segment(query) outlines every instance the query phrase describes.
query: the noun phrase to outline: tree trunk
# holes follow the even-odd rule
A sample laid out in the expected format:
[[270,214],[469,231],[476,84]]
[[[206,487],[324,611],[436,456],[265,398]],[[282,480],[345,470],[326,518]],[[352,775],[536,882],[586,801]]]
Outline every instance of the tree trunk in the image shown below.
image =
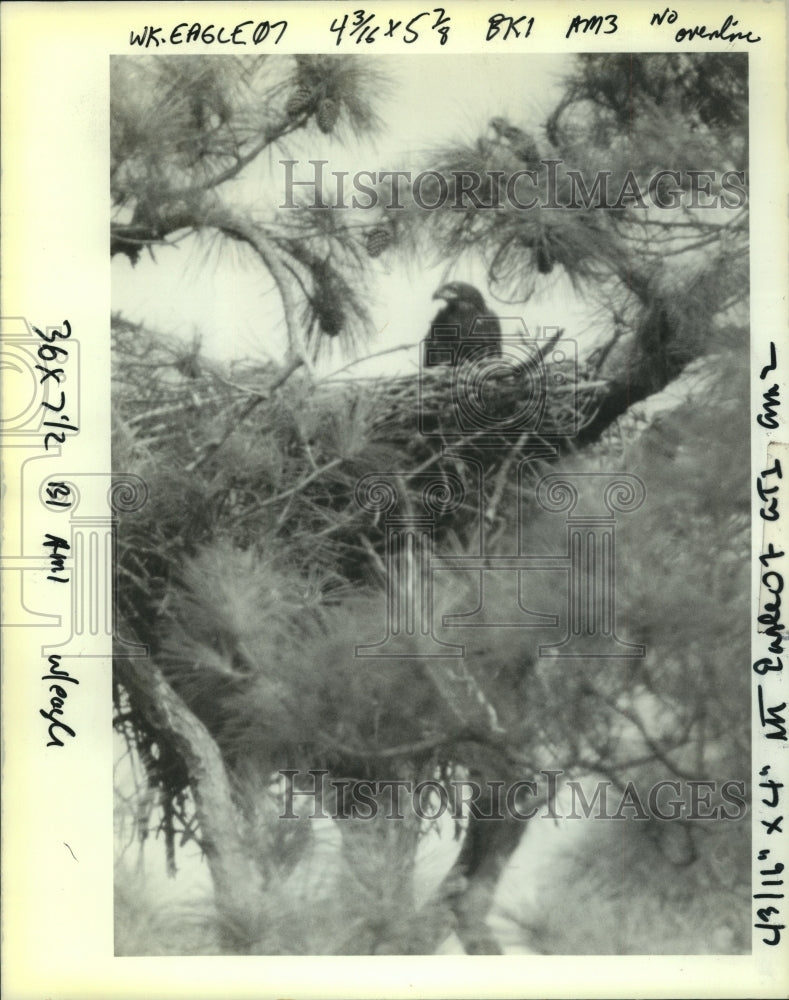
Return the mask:
[[242,822],[231,792],[231,787],[220,752],[209,732],[173,689],[160,670],[150,659],[116,659],[119,681],[126,690],[134,710],[139,712],[154,735],[172,747],[183,761],[188,773],[201,835],[201,842],[213,882],[216,903],[225,947],[230,951],[244,953],[251,951],[260,935],[264,883],[262,871],[251,856],[243,835]]
[[448,901],[456,921],[455,931],[468,954],[501,954],[501,948],[487,921],[501,875],[519,844],[526,827],[524,821],[511,816],[485,819],[485,815],[496,816],[495,793],[483,784],[483,791],[476,804],[483,818],[469,816],[461,851],[445,879],[441,890]]

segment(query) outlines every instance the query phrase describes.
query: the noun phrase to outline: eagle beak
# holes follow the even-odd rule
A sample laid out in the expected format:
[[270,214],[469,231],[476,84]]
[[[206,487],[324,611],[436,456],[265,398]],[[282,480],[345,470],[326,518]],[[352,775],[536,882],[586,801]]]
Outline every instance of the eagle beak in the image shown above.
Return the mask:
[[446,285],[440,288],[436,291],[432,297],[433,300],[448,300],[448,289]]

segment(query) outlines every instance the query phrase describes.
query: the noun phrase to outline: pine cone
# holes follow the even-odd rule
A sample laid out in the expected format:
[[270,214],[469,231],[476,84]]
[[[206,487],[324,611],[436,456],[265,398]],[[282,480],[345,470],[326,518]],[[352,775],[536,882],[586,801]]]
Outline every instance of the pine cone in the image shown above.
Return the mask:
[[337,303],[327,297],[319,300],[313,303],[313,307],[322,333],[332,338],[337,336],[341,333],[344,323],[344,316],[342,310]]
[[375,258],[381,255],[392,243],[392,235],[389,229],[384,227],[375,227],[368,232],[366,238],[366,251],[370,257]]
[[328,96],[320,101],[316,114],[316,119],[319,129],[325,134],[331,133],[338,119],[340,110],[340,104]]
[[539,246],[536,252],[536,260],[539,273],[543,274],[547,274],[551,272],[554,266],[554,262],[549,250],[543,246]]
[[313,101],[313,90],[309,87],[305,85],[300,85],[295,90],[286,103],[286,112],[293,117],[311,109]]

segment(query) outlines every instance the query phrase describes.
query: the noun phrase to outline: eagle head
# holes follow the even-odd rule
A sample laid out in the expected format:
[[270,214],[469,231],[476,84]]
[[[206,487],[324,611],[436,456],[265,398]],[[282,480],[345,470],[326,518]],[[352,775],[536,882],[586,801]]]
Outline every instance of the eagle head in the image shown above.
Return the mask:
[[467,283],[458,281],[443,284],[433,295],[433,299],[444,300],[448,302],[458,301],[467,302],[474,305],[482,307],[480,311],[484,311],[484,300],[480,292],[473,286]]

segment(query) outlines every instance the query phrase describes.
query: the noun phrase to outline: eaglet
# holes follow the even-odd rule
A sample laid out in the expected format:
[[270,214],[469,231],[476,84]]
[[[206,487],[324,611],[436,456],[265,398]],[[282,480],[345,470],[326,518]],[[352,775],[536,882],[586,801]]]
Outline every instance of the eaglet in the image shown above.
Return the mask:
[[432,297],[447,302],[434,318],[425,341],[428,348],[425,358],[425,366],[432,367],[455,364],[472,353],[474,358],[497,357],[501,355],[501,329],[498,319],[490,311],[481,293],[472,285],[462,282],[451,282],[440,287]]

